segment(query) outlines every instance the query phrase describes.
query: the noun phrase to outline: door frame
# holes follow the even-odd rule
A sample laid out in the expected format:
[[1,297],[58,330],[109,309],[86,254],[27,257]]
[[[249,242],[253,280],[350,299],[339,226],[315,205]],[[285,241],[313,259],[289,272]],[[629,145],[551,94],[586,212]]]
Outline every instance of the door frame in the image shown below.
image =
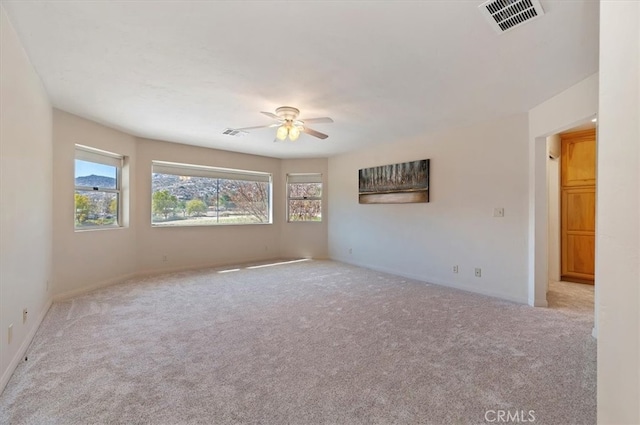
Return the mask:
[[548,206],[547,137],[560,133],[590,122],[598,114],[594,112],[576,121],[568,123],[533,136],[529,146],[529,187],[530,191],[529,202],[530,219],[529,224],[529,266],[528,299],[529,305],[537,307],[547,307],[548,265],[549,238],[548,233]]

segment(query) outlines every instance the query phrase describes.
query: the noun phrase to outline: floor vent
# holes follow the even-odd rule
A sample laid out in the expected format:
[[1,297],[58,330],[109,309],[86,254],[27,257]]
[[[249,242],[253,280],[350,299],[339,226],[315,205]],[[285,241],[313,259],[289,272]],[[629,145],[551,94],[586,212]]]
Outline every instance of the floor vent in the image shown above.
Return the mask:
[[247,132],[240,130],[228,128],[224,130],[222,134],[225,135],[235,136],[239,137],[248,134]]
[[513,29],[525,23],[533,20],[543,15],[544,11],[539,0],[490,0],[478,6],[481,12],[495,31],[499,33],[503,33]]

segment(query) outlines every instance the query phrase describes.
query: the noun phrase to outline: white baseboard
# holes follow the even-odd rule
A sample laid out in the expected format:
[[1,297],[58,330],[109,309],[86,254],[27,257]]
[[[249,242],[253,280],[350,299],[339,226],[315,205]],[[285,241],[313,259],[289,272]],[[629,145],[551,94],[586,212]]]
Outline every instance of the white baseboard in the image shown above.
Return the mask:
[[64,301],[71,298],[91,292],[95,290],[114,285],[136,277],[138,276],[138,273],[132,273],[120,276],[90,285],[85,287],[79,288],[54,295],[53,302],[59,302]]
[[416,275],[395,270],[359,262],[355,261],[351,261],[343,258],[331,258],[332,260],[386,273],[440,286],[446,287],[496,298],[522,304],[528,304],[528,300],[525,298],[514,297],[491,291],[487,291],[481,288],[474,288],[457,284],[458,283],[447,282],[425,276]]
[[242,265],[260,262],[278,261],[284,259],[280,256],[273,257],[247,257],[247,258],[230,261],[225,261],[213,263],[210,262],[192,265],[171,267],[136,272],[135,277],[147,277],[180,272],[222,268]]
[[281,257],[268,258],[260,257],[252,257],[231,262],[213,263],[207,263],[192,265],[172,267],[168,267],[154,270],[140,271],[123,275],[100,282],[54,295],[53,302],[60,302],[100,289],[121,283],[131,279],[180,272],[185,271],[200,270],[212,268],[216,268],[255,262],[272,261],[280,259]]
[[542,299],[535,299],[533,305],[533,307],[548,307],[548,303],[546,298]]
[[46,302],[44,307],[37,317],[35,322],[13,358],[9,364],[8,368],[4,372],[0,380],[0,393],[1,395],[6,386],[18,365],[23,359],[28,348],[32,341],[44,318],[52,305],[52,300],[51,298]]

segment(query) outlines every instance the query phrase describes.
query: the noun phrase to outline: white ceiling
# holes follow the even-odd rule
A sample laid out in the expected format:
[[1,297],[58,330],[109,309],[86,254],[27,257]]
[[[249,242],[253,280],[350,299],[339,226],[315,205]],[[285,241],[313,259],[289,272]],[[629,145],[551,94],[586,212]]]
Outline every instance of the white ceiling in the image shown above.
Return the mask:
[[[598,1],[540,0],[546,15],[500,36],[491,29],[476,7],[483,1],[469,1],[167,1],[1,1],[46,87],[55,107],[143,137],[282,158],[323,157],[421,135],[447,127],[465,125],[518,112],[524,112],[598,70]],[[244,137],[222,136],[223,129],[268,124],[272,122],[258,111],[273,111],[282,104],[300,108],[302,117],[330,116],[336,122],[311,126],[330,135],[325,141],[303,134],[297,142],[273,142],[275,129],[256,130]]]

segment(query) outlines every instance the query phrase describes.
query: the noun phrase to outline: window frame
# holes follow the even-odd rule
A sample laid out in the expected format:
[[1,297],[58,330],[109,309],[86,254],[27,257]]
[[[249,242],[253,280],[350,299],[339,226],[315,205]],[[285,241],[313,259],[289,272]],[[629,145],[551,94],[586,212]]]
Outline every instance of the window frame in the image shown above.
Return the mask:
[[[75,218],[76,210],[74,197],[74,231],[100,230],[123,228],[123,209],[122,186],[122,181],[124,162],[125,156],[119,154],[79,144],[75,144],[74,163],[74,194],[79,191],[88,192],[92,192],[115,193],[117,201],[116,223],[112,225],[103,225],[92,227],[77,227]],[[90,162],[103,165],[112,166],[116,168],[116,180],[115,189],[90,186],[75,185],[75,160],[80,160],[86,162]]]
[[273,174],[268,172],[235,169],[201,165],[171,162],[158,160],[152,160],[151,169],[151,198],[153,198],[153,174],[159,174],[172,175],[186,177],[201,177],[213,179],[220,180],[225,180],[267,183],[267,222],[233,223],[220,223],[220,222],[205,224],[167,224],[154,222],[152,204],[150,205],[151,209],[150,220],[151,226],[159,228],[210,227],[236,225],[268,225],[273,224]]
[[[323,206],[324,186],[322,173],[287,173],[286,178],[286,217],[287,223],[323,223]],[[297,201],[295,200],[308,201],[320,201],[320,220],[291,220],[290,207],[291,201]],[[316,183],[321,185],[321,196],[303,197],[292,197],[290,189],[291,185],[296,184],[313,184]]]

